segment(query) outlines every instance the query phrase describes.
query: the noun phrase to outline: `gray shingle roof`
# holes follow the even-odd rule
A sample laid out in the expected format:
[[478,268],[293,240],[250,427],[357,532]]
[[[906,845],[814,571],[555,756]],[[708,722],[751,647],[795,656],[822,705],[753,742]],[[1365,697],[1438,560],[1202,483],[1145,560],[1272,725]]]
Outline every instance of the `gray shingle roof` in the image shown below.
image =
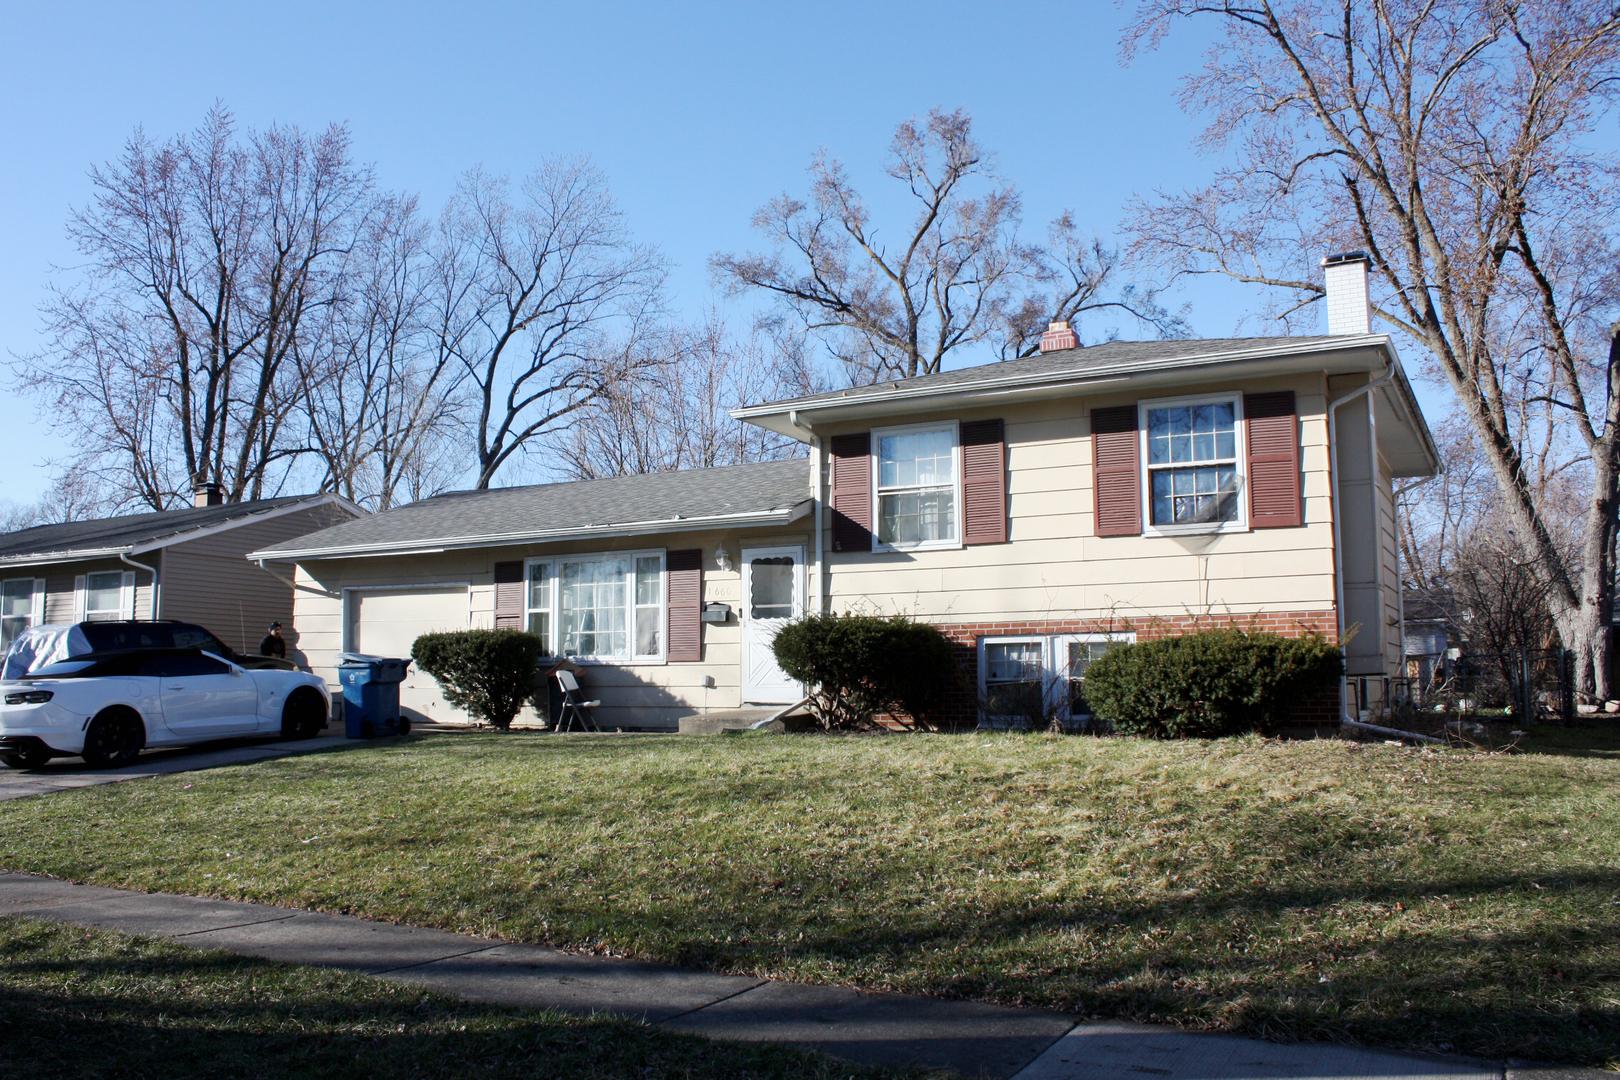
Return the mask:
[[203,507],[194,507],[32,527],[0,535],[0,560],[37,559],[46,556],[59,557],[65,561],[111,551],[150,548],[199,530],[250,517],[312,498],[308,496],[288,496]]
[[436,496],[332,527],[253,553],[249,557],[281,558],[447,546],[487,546],[594,533],[634,527],[643,532],[692,528],[697,521],[753,515],[785,515],[809,499],[807,461],[801,458],[786,461],[616,477],[599,480],[455,492]]
[[954,370],[768,403],[772,410],[857,401],[862,398],[902,389],[906,391],[965,389],[990,380],[1069,375],[1176,360],[1192,360],[1273,349],[1301,350],[1316,345],[1345,345],[1345,336],[1279,336],[1246,338],[1107,342],[1082,348],[1055,351],[1017,360],[978,365]]

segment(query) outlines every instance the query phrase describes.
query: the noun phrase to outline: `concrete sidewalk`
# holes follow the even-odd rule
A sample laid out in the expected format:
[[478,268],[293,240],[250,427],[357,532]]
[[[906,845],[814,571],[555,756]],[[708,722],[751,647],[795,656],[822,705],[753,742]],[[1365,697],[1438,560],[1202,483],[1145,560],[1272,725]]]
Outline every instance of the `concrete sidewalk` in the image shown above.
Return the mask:
[[1098,1080],[1128,1077],[1174,1080],[1255,1080],[1280,1077],[1385,1080],[1543,1080],[1614,1075],[1582,1070],[1522,1068],[1315,1044],[1286,1045],[1117,1022],[1078,1023],[1065,1014],[895,994],[872,994],[834,987],[779,982],[595,957],[350,917],[253,904],[104,888],[0,871],[0,915],[20,915],[151,936],[277,961],[338,968],[435,990],[469,1000],[584,1014],[608,1010],[678,1031],[719,1039],[789,1043],[862,1064],[922,1066],[1000,1080]]

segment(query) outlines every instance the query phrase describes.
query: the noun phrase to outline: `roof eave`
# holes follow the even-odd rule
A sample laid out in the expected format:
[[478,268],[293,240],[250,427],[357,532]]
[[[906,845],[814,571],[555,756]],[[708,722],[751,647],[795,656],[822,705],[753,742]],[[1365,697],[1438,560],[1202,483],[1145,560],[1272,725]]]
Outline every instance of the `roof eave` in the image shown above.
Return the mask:
[[273,548],[248,553],[246,558],[259,561],[290,562],[327,558],[368,557],[441,553],[446,551],[508,546],[527,543],[609,538],[698,531],[728,527],[757,527],[789,524],[807,515],[813,503],[807,498],[787,507],[733,514],[609,524],[549,530],[532,530],[455,538],[433,537],[406,544],[392,543],[341,545],[334,547],[278,550]]
[[104,558],[114,558],[132,553],[131,545],[93,549],[79,549],[51,552],[30,553],[22,555],[0,557],[0,568],[32,566],[71,562],[78,562]]
[[[1339,354],[1349,361],[1358,350],[1372,357],[1380,347],[1393,351],[1387,334],[1347,335],[1329,342],[1313,341],[1289,347],[1272,346],[1203,356],[1177,357],[1148,362],[1128,362],[1074,371],[984,379],[967,385],[905,387],[861,395],[848,399],[778,402],[730,410],[733,417],[807,443],[810,433],[792,423],[791,413],[808,420],[813,413],[818,423],[938,410],[964,404],[1032,398],[1071,396],[1111,384],[1130,383],[1146,386],[1192,370],[1217,378],[1222,368],[1239,368],[1251,374],[1263,366],[1279,368],[1279,373],[1320,367],[1303,361],[1324,353]],[[1383,366],[1382,361],[1350,364],[1344,370],[1375,370]]]

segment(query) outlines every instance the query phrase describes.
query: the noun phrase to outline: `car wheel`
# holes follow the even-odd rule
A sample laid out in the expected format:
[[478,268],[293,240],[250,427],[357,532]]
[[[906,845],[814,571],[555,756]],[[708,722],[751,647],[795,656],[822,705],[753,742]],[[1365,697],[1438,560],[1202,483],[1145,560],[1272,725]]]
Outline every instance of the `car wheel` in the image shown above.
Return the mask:
[[88,765],[98,768],[116,768],[133,762],[144,745],[145,737],[144,725],[137,714],[127,708],[110,708],[95,717],[86,732],[84,746],[81,755]]
[[35,749],[12,752],[0,754],[0,762],[11,768],[18,769],[36,769],[45,765],[50,759],[52,755],[43,750]]
[[314,738],[326,727],[326,706],[319,694],[306,688],[294,691],[288,698],[284,706],[281,733],[282,737],[287,740]]

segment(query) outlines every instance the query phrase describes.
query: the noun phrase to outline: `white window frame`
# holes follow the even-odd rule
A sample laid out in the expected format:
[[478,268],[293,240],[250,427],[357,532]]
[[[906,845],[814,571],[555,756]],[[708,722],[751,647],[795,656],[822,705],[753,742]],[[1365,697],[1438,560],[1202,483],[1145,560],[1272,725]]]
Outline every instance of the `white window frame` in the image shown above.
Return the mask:
[[[1069,643],[1109,642],[1116,644],[1132,644],[1137,640],[1134,630],[1111,633],[1085,633],[998,635],[979,637],[977,647],[978,692],[981,702],[989,702],[987,653],[989,645],[1040,643],[1042,647],[1042,707],[1049,713],[1066,700],[1068,683],[1067,656]],[[1026,720],[1021,716],[1009,716],[982,712],[981,719],[992,724]]]
[[26,622],[19,633],[43,623],[46,594],[46,583],[44,578],[25,577],[4,579],[0,584],[0,588],[19,582],[27,582],[29,586],[29,610],[26,616],[8,616],[13,618],[20,617],[25,618]]
[[[873,547],[875,553],[958,549],[963,547],[962,539],[964,524],[962,461],[959,422],[947,421],[875,428],[870,430],[871,504]],[[954,535],[947,539],[925,541],[913,544],[891,544],[883,542],[880,535],[881,523],[881,440],[888,436],[948,430],[952,439],[953,496],[953,517]],[[892,489],[897,491],[914,490],[920,485],[909,488]]]
[[[135,618],[135,575],[133,571],[106,570],[88,572],[75,578],[75,622],[92,621],[92,616],[101,616],[96,621],[128,621]],[[98,609],[92,612],[88,607],[90,592],[89,577],[117,575],[119,579],[119,606],[114,613],[111,609]]]
[[[1227,392],[1138,401],[1138,430],[1140,470],[1141,512],[1144,536],[1177,536],[1249,531],[1246,492],[1246,426],[1243,411],[1243,396],[1241,392]],[[1229,402],[1233,406],[1235,459],[1234,466],[1237,478],[1236,502],[1238,513],[1234,520],[1222,522],[1158,525],[1152,522],[1152,472],[1173,468],[1197,467],[1197,463],[1160,466],[1157,470],[1150,467],[1148,457],[1148,414],[1152,410]]]
[[[641,666],[667,663],[668,577],[666,548],[648,549],[546,555],[527,558],[524,563],[524,608],[523,627],[527,628],[530,614],[541,609],[529,607],[531,566],[545,565],[547,570],[551,659],[563,659],[560,567],[564,562],[627,560],[631,568],[626,582],[627,640],[630,651],[627,656],[578,656],[566,658],[586,665]],[[638,573],[637,564],[640,558],[657,558],[659,562],[659,602],[654,616],[658,621],[658,651],[651,654],[636,654],[638,611],[636,591]]]

